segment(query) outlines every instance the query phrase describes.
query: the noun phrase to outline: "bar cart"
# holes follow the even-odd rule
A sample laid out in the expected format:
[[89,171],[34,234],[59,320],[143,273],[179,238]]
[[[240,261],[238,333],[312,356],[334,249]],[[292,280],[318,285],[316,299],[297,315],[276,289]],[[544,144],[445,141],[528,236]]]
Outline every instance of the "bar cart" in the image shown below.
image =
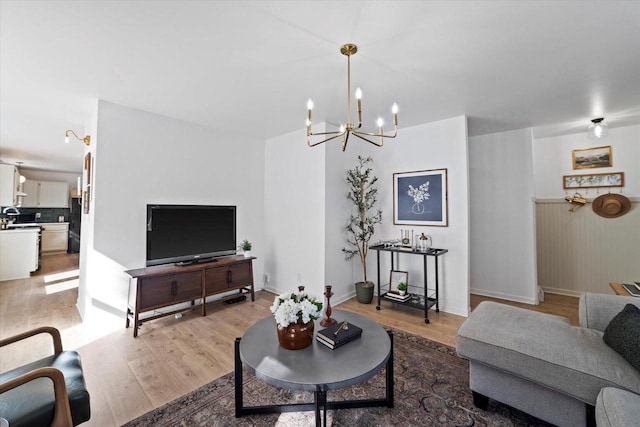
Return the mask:
[[[381,301],[382,299],[407,306],[424,310],[424,319],[425,323],[429,324],[428,310],[435,306],[436,313],[439,312],[439,303],[438,299],[439,285],[439,258],[448,252],[448,249],[430,248],[425,251],[419,251],[410,247],[382,245],[375,245],[369,248],[377,252],[377,310],[381,310]],[[417,256],[423,256],[423,280],[424,291],[423,298],[417,297],[402,301],[387,296],[390,290],[390,284],[381,285],[380,262],[380,252],[389,252],[391,259],[391,270],[394,270],[395,260],[394,254],[398,257],[402,254]],[[435,269],[435,288],[428,288],[427,263],[428,257],[433,257]]]

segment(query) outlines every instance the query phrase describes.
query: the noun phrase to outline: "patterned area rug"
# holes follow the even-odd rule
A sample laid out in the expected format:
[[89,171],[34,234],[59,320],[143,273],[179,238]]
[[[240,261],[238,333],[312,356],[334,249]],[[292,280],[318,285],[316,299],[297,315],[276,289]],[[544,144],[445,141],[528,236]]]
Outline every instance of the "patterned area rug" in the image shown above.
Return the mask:
[[[468,362],[456,356],[455,349],[405,332],[394,330],[395,407],[391,409],[385,407],[327,411],[328,425],[339,426],[546,426],[549,425],[514,409],[490,400],[488,411],[479,410],[473,404],[472,396],[468,386]],[[194,391],[162,406],[126,424],[125,427],[162,426],[313,426],[315,421],[313,412],[246,416],[238,419],[234,415],[234,373],[229,373]],[[313,401],[313,394],[272,387],[258,380],[249,373],[244,372],[244,402],[246,406]],[[363,383],[342,389],[328,391],[328,400],[384,398],[385,390],[384,368],[380,373]]]

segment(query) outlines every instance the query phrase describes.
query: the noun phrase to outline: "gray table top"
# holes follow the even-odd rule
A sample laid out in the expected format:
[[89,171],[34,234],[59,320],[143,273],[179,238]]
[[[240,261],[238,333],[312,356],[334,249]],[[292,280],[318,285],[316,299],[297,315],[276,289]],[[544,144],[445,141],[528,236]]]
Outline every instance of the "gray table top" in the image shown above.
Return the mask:
[[345,320],[363,329],[362,337],[333,350],[316,341],[315,334],[323,328],[320,324],[320,320],[316,320],[313,343],[306,348],[299,350],[288,350],[281,347],[278,342],[276,322],[273,316],[269,316],[250,327],[240,341],[240,356],[246,368],[262,381],[275,386],[301,390],[315,391],[317,385],[324,385],[328,389],[336,389],[359,383],[377,373],[386,363],[390,355],[391,343],[387,332],[376,322],[355,313],[339,310],[332,310],[332,317],[340,322]]

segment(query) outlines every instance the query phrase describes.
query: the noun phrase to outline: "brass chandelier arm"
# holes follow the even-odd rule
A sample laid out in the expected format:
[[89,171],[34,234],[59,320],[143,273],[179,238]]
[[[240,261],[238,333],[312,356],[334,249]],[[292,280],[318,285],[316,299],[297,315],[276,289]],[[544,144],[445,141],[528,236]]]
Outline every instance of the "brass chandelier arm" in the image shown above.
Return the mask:
[[394,133],[392,134],[387,135],[383,133],[374,133],[370,132],[358,131],[357,130],[351,131],[356,135],[363,135],[375,137],[390,138],[395,138],[397,135],[397,126],[394,126]]
[[353,135],[361,139],[378,147],[382,147],[383,146],[384,138],[382,137],[380,137],[380,141],[377,143],[359,134],[354,132]]
[[[346,131],[344,132],[326,132],[315,134],[312,133],[307,135],[307,142],[309,147],[313,147],[340,137],[347,133]],[[311,141],[311,136],[316,136],[318,135],[336,135],[331,137],[330,137],[312,144]]]

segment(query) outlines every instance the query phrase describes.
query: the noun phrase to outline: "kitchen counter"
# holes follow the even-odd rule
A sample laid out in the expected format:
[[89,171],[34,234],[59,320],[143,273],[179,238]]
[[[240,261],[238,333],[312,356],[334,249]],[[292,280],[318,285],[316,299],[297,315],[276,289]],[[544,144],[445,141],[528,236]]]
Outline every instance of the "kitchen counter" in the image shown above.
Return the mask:
[[37,226],[33,228],[23,228],[4,230],[0,230],[0,281],[29,278],[32,271],[36,271],[38,267],[39,237],[40,230]]

